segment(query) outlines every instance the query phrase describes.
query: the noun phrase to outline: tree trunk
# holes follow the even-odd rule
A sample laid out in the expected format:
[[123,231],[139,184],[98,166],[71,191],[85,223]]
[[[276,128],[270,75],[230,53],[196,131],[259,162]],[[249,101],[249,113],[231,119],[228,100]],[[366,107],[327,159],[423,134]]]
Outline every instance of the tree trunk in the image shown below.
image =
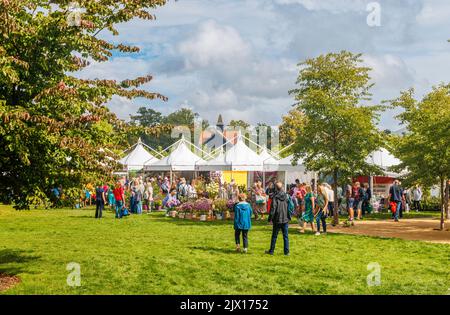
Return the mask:
[[446,219],[449,220],[450,218],[450,209],[449,205],[450,185],[450,181],[448,180],[447,180],[445,192],[445,201]]
[[444,197],[445,194],[444,189],[445,188],[444,183],[444,179],[442,176],[440,179],[440,186],[441,204],[441,215],[440,226],[440,230],[443,231],[445,227],[445,217],[444,217],[446,210],[444,206],[445,202],[444,201],[445,198]]
[[339,223],[338,201],[337,188],[338,188],[337,175],[337,170],[334,170],[333,175],[333,181],[334,199],[334,204],[333,206],[334,210],[333,215],[333,225],[338,225]]

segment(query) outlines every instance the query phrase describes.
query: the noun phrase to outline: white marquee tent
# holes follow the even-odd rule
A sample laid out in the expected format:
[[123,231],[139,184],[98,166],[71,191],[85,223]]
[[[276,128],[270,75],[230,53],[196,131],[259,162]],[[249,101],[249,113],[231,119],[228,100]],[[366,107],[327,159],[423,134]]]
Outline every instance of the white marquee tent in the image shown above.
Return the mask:
[[193,145],[187,141],[183,137],[171,146],[174,148],[171,153],[167,156],[156,162],[148,161],[145,165],[145,170],[148,171],[196,171],[195,167],[196,163],[203,163],[204,160],[191,151],[189,146]]
[[[148,150],[143,146],[146,146],[139,137],[138,141],[133,147],[132,145],[133,150],[119,161],[128,171],[135,170],[142,170],[146,162],[150,162],[152,163],[158,161],[158,159],[148,152]],[[147,146],[149,148],[152,150],[151,148]]]
[[232,171],[263,171],[263,159],[254,151],[247,146],[243,140],[242,136],[239,135],[235,144],[225,152],[224,157],[225,165]]
[[227,162],[225,158],[225,153],[224,155],[223,151],[221,147],[219,154],[214,158],[210,160],[206,161],[201,161],[197,162],[195,167],[197,171],[222,171],[231,170],[231,163]]
[[399,159],[392,155],[389,151],[384,148],[380,148],[382,149],[375,151],[368,156],[366,160],[367,163],[378,166],[382,169],[383,169],[386,176],[393,177],[399,177],[401,174],[389,171],[388,169],[393,166],[399,165],[401,162]]

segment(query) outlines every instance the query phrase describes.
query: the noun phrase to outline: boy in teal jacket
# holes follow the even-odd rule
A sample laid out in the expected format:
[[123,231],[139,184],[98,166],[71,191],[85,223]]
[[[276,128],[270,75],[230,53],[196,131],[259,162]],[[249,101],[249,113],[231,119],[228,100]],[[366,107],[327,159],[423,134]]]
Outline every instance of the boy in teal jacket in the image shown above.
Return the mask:
[[235,231],[236,251],[239,252],[241,251],[240,244],[240,235],[242,231],[243,244],[244,246],[243,252],[247,254],[248,246],[248,233],[251,227],[251,216],[253,211],[249,203],[245,202],[247,197],[246,194],[240,194],[238,197],[239,202],[234,206],[234,227]]

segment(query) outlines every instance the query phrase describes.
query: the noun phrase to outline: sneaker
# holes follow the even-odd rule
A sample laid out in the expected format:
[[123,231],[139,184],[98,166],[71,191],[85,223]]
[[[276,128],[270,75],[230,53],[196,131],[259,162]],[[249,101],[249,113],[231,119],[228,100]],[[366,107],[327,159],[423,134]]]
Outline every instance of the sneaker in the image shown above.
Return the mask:
[[241,251],[240,247],[237,247],[236,250],[236,252],[241,252]]
[[273,257],[274,253],[269,251],[270,250],[266,250],[265,253],[265,254],[272,255]]
[[394,222],[399,222],[399,219],[395,218],[397,219],[394,219]]
[[327,235],[327,232],[322,232],[322,235]]
[[244,248],[243,252],[245,255],[248,251],[248,249],[246,248]]
[[290,256],[290,253],[285,253],[287,254],[283,254],[286,256]]
[[322,234],[320,232],[316,232],[315,235],[318,236]]

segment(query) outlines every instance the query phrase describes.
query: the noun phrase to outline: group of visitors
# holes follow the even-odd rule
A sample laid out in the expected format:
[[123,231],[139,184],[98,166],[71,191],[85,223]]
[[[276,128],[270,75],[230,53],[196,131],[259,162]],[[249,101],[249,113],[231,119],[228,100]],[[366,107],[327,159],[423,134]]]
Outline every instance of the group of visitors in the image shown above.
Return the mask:
[[[277,181],[270,193],[270,197],[271,201],[270,206],[268,220],[273,226],[270,247],[265,253],[270,255],[274,254],[277,238],[280,231],[283,233],[284,255],[288,256],[290,251],[289,245],[288,228],[291,217],[291,213],[293,213],[293,205],[288,194],[283,190],[283,183]],[[247,194],[243,193],[239,193],[237,197],[237,201],[234,207],[234,223],[236,251],[239,252],[247,253],[249,244],[248,239],[248,234],[252,224],[251,219],[253,213],[259,218],[259,213],[253,211],[251,204],[247,202]],[[240,235],[242,235],[243,249],[241,249]],[[252,188],[259,189],[259,184]],[[259,193],[259,190],[256,190],[255,193]],[[256,196],[261,196],[257,194]]]
[[389,196],[388,200],[392,215],[393,220],[397,222],[403,217],[403,212],[409,212],[411,208],[414,208],[417,212],[421,211],[422,206],[421,205],[423,194],[422,190],[420,186],[416,184],[412,189],[404,189],[401,184],[400,180],[395,180],[389,190]]
[[[195,198],[197,194],[193,181],[189,182],[184,178],[175,178],[171,184],[167,177],[157,176],[159,177],[149,177],[144,180],[142,176],[139,176],[130,180],[125,177],[123,177],[117,181],[114,187],[110,188],[106,185],[98,184],[95,193],[94,198],[96,202],[96,217],[101,217],[101,213],[105,205],[109,205],[115,212],[116,218],[121,218],[131,213],[135,214],[150,213],[154,208],[154,195],[159,193],[165,196],[162,202],[162,207],[169,209],[190,198]],[[156,189],[159,191],[154,191]]]

